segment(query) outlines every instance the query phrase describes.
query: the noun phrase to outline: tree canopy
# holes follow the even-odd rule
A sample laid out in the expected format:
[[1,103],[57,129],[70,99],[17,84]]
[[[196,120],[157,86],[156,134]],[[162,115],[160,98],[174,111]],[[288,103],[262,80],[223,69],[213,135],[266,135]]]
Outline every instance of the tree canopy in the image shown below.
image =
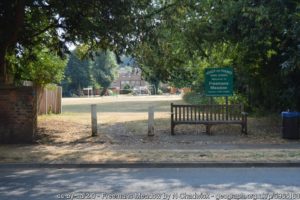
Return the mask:
[[82,1],[80,0],[13,0],[11,1],[0,1],[0,8],[0,82],[7,82],[8,67],[10,62],[7,58],[8,55],[17,55],[21,58],[26,50],[31,54],[37,54],[33,49],[37,46],[43,46],[59,56],[63,56],[68,50],[68,45],[73,44],[88,44],[91,50],[96,48],[109,49],[120,53],[130,47],[133,43],[139,39],[139,27],[143,27],[144,19],[149,14],[144,12],[145,8],[151,4],[149,0],[130,1],[118,0],[111,1],[89,0]]
[[95,49],[110,50],[119,54],[128,51],[142,69],[147,80],[168,82],[179,87],[188,86],[203,92],[203,71],[207,67],[233,66],[235,74],[235,93],[248,99],[249,108],[276,111],[287,109],[300,109],[300,2],[296,0],[225,0],[135,0],[131,1],[123,0],[106,1],[94,0],[11,0],[13,1],[0,1],[0,82],[7,82],[7,69],[20,71],[22,67],[13,67],[13,58],[38,61],[41,56],[36,49],[45,49],[54,56],[63,57],[64,53],[68,52],[68,44],[84,44],[88,46],[86,56],[92,55]]
[[79,95],[81,94],[83,88],[91,86],[96,89],[102,88],[102,96],[106,91],[107,89],[113,81],[116,75],[116,71],[118,66],[116,59],[116,57],[114,53],[110,51],[99,51],[95,52],[93,59],[83,58],[82,57],[85,52],[84,48],[78,48],[70,54],[65,72],[65,77],[62,83],[63,88],[64,96]]
[[114,80],[117,74],[117,69],[118,65],[116,59],[116,57],[114,53],[110,51],[105,51],[107,52],[97,52],[95,57],[93,61],[91,61],[91,71],[93,79],[94,82],[103,88],[101,96],[102,95],[103,95]]
[[145,73],[180,86],[191,86],[203,92],[203,70],[207,67],[233,66],[235,73],[235,93],[245,96],[248,100],[250,108],[277,111],[285,109],[300,109],[300,13],[300,1],[290,0],[283,1],[279,0],[267,1],[245,0],[206,0],[200,1],[192,0],[190,1],[183,1],[165,12],[159,13],[156,17],[158,24],[144,39],[136,48],[136,57],[140,65],[150,72]]

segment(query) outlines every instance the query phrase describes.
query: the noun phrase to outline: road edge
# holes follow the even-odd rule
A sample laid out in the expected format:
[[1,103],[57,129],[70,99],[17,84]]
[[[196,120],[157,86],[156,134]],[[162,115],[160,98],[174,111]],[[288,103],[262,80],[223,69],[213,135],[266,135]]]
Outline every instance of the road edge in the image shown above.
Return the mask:
[[0,169],[23,169],[30,168],[28,169],[38,168],[36,169],[47,168],[67,169],[74,168],[247,168],[258,167],[262,168],[295,167],[300,167],[300,162],[199,162],[195,163],[191,162],[187,163],[173,163],[169,162],[151,163],[142,162],[130,163],[123,163],[111,162],[109,163],[82,163],[78,164],[70,163],[6,163],[0,164]]

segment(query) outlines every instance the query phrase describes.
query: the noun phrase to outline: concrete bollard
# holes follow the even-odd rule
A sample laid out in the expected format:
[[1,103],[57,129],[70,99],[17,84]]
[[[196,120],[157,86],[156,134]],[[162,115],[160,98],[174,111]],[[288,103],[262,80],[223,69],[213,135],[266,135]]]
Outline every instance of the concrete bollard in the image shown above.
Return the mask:
[[148,112],[148,136],[154,136],[154,107],[152,106],[150,106]]
[[92,131],[92,136],[97,136],[97,108],[96,104],[92,104],[91,107],[91,115]]

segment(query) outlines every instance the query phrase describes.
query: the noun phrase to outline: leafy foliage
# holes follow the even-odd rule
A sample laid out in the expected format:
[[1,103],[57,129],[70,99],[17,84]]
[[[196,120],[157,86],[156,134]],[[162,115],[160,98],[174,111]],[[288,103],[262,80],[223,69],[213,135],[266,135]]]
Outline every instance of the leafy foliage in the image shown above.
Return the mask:
[[76,52],[72,52],[69,57],[65,72],[65,77],[63,81],[62,80],[63,91],[63,95],[66,96],[70,96],[74,94],[80,95],[83,88],[89,86],[91,81],[91,77],[89,67],[89,60],[85,59],[86,60],[81,60],[78,56]]
[[102,96],[106,91],[107,89],[114,80],[114,79],[116,75],[116,69],[118,66],[116,59],[115,53],[108,51],[104,52],[100,52],[96,53],[95,60],[90,63],[91,65],[91,75],[96,83],[97,83],[103,87]]
[[120,0],[110,1],[88,0],[84,1],[74,0],[15,0],[11,1],[0,1],[0,24],[1,28],[0,35],[0,82],[6,82],[6,77],[8,73],[6,64],[11,61],[4,58],[8,55],[23,55],[25,51],[36,57],[36,53],[34,50],[36,46],[43,46],[52,52],[61,56],[68,52],[68,44],[88,44],[89,48],[88,54],[91,55],[93,50],[98,49],[110,49],[120,53],[128,49],[138,41],[140,33],[144,26],[147,27],[143,18],[149,14],[143,11],[150,5],[151,0],[127,1]]
[[[254,110],[258,109],[276,112],[286,109],[300,109],[300,2],[296,0],[274,0],[270,1],[244,0],[172,0],[168,1],[158,0],[150,0],[128,1],[120,0],[110,1],[88,0],[84,1],[70,0],[46,0],[40,1],[14,0],[14,1],[0,1],[0,82],[5,82],[5,77],[7,73],[6,64],[13,67],[11,56],[29,60],[33,58],[42,57],[36,49],[42,47],[53,54],[62,56],[68,51],[67,44],[86,44],[85,57],[93,56],[95,51],[99,49],[105,50],[109,49],[119,55],[126,51],[131,53],[137,63],[142,69],[144,78],[156,85],[159,81],[168,82],[177,87],[189,86],[203,93],[203,72],[206,67],[233,66],[235,74],[235,92],[247,99],[250,109]],[[25,70],[21,65],[10,70],[18,74]],[[104,77],[97,72],[101,80],[109,80],[111,76]],[[28,69],[35,69],[29,65]]]
[[204,104],[215,103],[217,102],[213,101],[212,100],[210,97],[206,97],[205,95],[198,93],[194,91],[186,93],[183,96],[183,100],[188,103],[191,104],[197,105],[198,103],[199,105]]
[[7,58],[10,60],[11,69],[11,73],[19,80],[27,80],[32,81],[38,86],[44,86],[50,83],[60,83],[64,76],[64,72],[67,61],[62,59],[58,56],[51,52],[47,49],[43,48],[36,48],[32,51],[34,51],[34,57],[32,53],[25,52],[22,57],[18,58],[14,54]]
[[102,96],[106,91],[107,89],[113,81],[115,76],[116,70],[118,66],[116,59],[115,54],[109,51],[104,52],[99,50],[94,56],[94,60],[88,59],[82,59],[80,58],[83,54],[85,52],[83,48],[79,48],[71,53],[66,69],[65,74],[65,78],[62,83],[63,87],[64,95],[67,96],[71,96],[72,94],[81,95],[82,89],[86,87],[91,86],[98,90],[102,86]]
[[191,1],[182,1],[167,11],[155,16],[158,23],[153,31],[146,35],[142,43],[137,48],[136,55],[138,63],[147,71],[146,76],[169,82],[176,86],[189,86],[203,93],[203,71],[207,67],[233,66],[235,74],[235,92],[247,99],[251,109],[258,109],[277,112],[288,108],[293,109],[300,109],[300,66],[299,62],[300,54],[300,1],[292,0],[281,1],[231,0],[227,1],[215,0],[209,0],[199,1],[193,0]]

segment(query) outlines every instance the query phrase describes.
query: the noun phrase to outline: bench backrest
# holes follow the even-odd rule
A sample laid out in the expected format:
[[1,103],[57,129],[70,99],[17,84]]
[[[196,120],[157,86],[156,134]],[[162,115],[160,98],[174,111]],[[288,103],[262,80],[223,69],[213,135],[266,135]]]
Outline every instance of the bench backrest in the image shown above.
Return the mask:
[[172,103],[171,108],[172,120],[177,121],[236,121],[241,121],[242,119],[243,106],[244,105],[240,104],[220,105],[210,105],[212,104],[204,105],[176,105]]

